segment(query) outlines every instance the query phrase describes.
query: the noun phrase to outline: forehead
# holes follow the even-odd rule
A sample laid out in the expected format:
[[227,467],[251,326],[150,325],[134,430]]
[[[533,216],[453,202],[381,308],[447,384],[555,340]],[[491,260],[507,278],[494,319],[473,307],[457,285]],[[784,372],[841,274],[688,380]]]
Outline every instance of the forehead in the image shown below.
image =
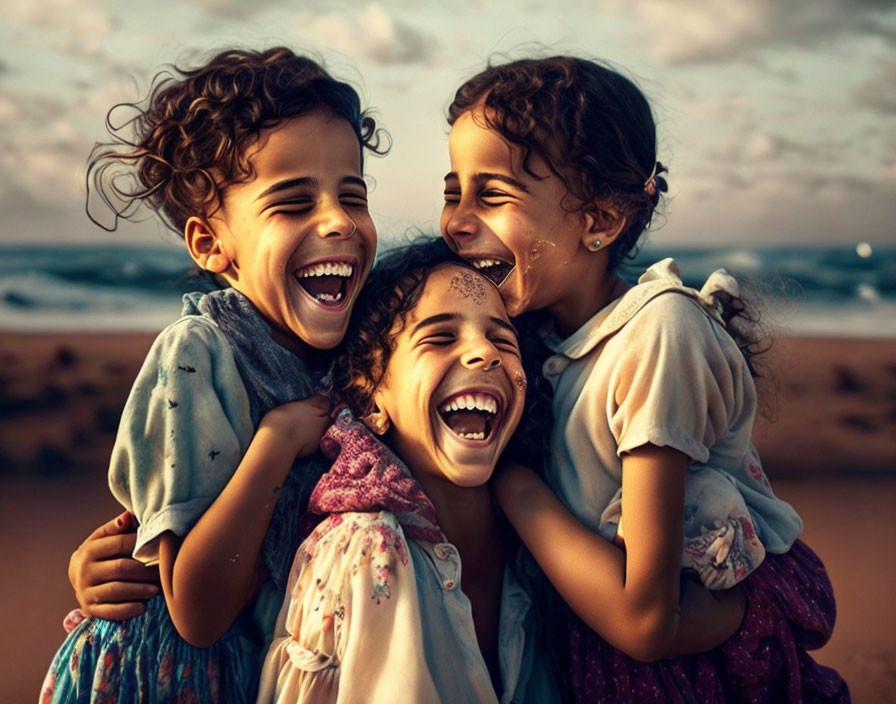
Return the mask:
[[528,171],[524,166],[523,161],[524,151],[522,147],[509,141],[496,129],[489,127],[481,109],[473,109],[461,115],[455,122],[449,134],[449,153],[453,172],[459,176],[461,172],[510,174],[520,181],[532,185],[556,176],[542,156],[533,150],[528,157]]
[[463,317],[497,317],[507,320],[507,315],[503,302],[497,289],[492,282],[474,270],[461,266],[447,265],[432,272],[425,283],[420,296],[409,317],[412,322],[443,313],[459,314]]
[[498,131],[487,127],[482,111],[472,110],[461,115],[455,122],[449,134],[449,148],[452,164],[459,162],[474,161],[483,166],[500,167],[514,171],[521,165],[522,158],[521,149],[507,141]]
[[328,174],[361,176],[361,147],[353,128],[348,121],[320,109],[285,120],[277,125],[262,131],[258,140],[247,149],[246,157],[256,177],[247,184],[252,191],[264,188],[268,184],[285,179],[306,176],[320,179]]

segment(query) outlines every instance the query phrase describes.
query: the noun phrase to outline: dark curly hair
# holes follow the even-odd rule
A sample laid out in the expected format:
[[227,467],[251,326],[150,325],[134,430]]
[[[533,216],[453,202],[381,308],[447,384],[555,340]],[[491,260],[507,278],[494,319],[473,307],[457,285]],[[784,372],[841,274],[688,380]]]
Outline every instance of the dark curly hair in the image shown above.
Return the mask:
[[[450,264],[475,269],[451,250],[442,238],[422,236],[408,244],[391,249],[378,259],[355,306],[344,340],[338,349],[327,379],[325,391],[345,402],[357,417],[362,417],[373,411],[373,394],[384,375],[393,350],[395,338],[402,328],[395,329],[396,321],[404,321],[407,314],[416,304],[431,273],[440,267]],[[535,330],[536,317],[522,316],[513,320],[518,330],[524,369],[529,380],[524,415],[504,454],[537,470],[541,470],[541,457],[547,446],[552,419],[548,384],[539,373],[548,350]]]
[[[590,60],[566,56],[519,60],[499,65],[491,65],[464,83],[457,91],[448,109],[448,121],[451,126],[463,113],[482,107],[481,118],[489,128],[497,130],[508,141],[523,148],[523,169],[537,179],[530,166],[532,154],[539,156],[565,184],[578,203],[577,209],[592,212],[605,223],[608,215],[600,206],[617,208],[627,219],[626,228],[610,249],[610,269],[614,268],[634,249],[640,235],[650,223],[662,193],[667,190],[666,180],[660,175],[668,170],[656,158],[656,129],[650,106],[640,89],[630,80],[611,68]],[[644,188],[652,175],[655,180],[652,188]]]
[[473,269],[471,265],[453,252],[442,239],[423,236],[409,244],[393,248],[378,258],[357,301],[343,342],[338,349],[329,377],[330,391],[341,397],[357,417],[362,417],[371,412],[374,392],[383,377],[393,350],[395,337],[400,330],[394,330],[396,321],[404,321],[407,314],[417,303],[427,280],[432,272],[448,263]]
[[[357,91],[348,84],[334,79],[321,65],[280,46],[263,51],[226,50],[198,68],[187,69],[174,66],[157,74],[147,97],[138,104],[125,103],[114,106],[107,115],[106,126],[112,140],[95,144],[87,162],[87,215],[105,230],[114,231],[120,218],[135,219],[142,203],[154,209],[168,228],[181,235],[188,218],[196,214],[206,218],[220,206],[222,189],[228,184],[248,180],[253,176],[247,157],[248,149],[259,137],[261,131],[293,117],[321,108],[349,122],[357,135],[362,156],[365,148],[379,155],[389,150],[389,139],[366,111],[362,111]],[[113,215],[111,228],[91,213],[92,194],[98,196]],[[116,125],[116,118],[121,111],[127,111],[127,118]]]

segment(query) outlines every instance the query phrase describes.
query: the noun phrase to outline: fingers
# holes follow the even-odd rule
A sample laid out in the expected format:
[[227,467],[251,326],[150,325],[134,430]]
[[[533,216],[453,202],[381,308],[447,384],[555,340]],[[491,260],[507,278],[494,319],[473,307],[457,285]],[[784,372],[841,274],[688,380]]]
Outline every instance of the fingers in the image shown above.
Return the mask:
[[78,552],[82,553],[83,559],[88,562],[104,560],[120,557],[130,557],[136,544],[136,533],[125,533],[120,535],[114,534],[90,539],[79,548]]
[[[148,567],[141,562],[130,558],[117,558],[91,563],[87,571],[86,580],[89,589],[125,582],[130,583],[144,583],[155,586],[159,584],[159,574],[157,566]],[[112,600],[125,601],[128,597],[120,597]]]
[[131,602],[129,603],[99,604],[86,610],[85,613],[90,616],[111,620],[126,620],[142,614],[145,609],[145,605],[141,602]]
[[136,521],[134,515],[129,511],[124,511],[116,517],[105,523],[92,532],[85,541],[85,543],[108,536],[116,535],[131,532],[136,530]]
[[89,590],[87,596],[91,603],[91,608],[108,605],[124,604],[130,602],[143,602],[157,595],[160,590],[159,586],[151,583],[118,581],[101,584]]

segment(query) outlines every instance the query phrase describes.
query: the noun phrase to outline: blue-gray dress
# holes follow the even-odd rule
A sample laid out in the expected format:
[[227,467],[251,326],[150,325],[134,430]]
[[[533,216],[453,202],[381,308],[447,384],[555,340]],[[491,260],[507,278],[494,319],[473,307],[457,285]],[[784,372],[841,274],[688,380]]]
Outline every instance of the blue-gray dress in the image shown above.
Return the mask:
[[[159,335],[146,358],[123,412],[110,467],[110,485],[115,496],[138,517],[139,526],[135,556],[148,564],[157,560],[159,536],[169,530],[183,537],[228,483],[263,417],[273,407],[312,395],[321,374],[272,341],[269,326],[247,298],[231,288],[210,293],[185,295],[183,316]],[[41,702],[251,702],[255,699],[261,655],[272,631],[292,557],[301,539],[298,519],[307,504],[308,496],[328,464],[321,454],[296,461],[285,480],[261,552],[271,576],[221,639],[209,648],[195,648],[182,639],[174,627],[162,595],[148,601],[144,614],[124,622],[90,618],[75,626],[55,656],[41,692]]]

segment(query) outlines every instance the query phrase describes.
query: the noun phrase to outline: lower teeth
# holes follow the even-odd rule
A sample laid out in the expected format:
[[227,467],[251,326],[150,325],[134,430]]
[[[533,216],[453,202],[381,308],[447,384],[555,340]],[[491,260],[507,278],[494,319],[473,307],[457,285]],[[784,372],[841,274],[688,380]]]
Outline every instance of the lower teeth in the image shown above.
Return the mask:
[[481,440],[485,438],[485,432],[474,432],[472,433],[457,433],[461,438],[468,439]]
[[323,293],[319,294],[315,297],[319,300],[323,302],[331,303],[340,301],[342,298],[342,293],[338,292],[334,295]]

